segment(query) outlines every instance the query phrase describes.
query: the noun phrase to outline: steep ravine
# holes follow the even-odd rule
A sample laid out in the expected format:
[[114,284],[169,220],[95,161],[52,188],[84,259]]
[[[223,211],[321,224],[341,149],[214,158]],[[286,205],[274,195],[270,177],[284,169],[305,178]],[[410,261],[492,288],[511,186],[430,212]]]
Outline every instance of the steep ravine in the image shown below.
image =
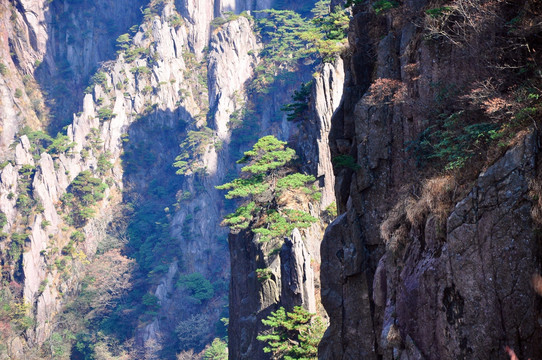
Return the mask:
[[[209,22],[222,12],[262,9],[272,4],[257,2],[154,1],[139,15],[140,4],[119,2],[101,19],[99,15],[112,6],[108,1],[94,3],[55,1],[48,5],[26,2],[5,5],[1,14],[6,20],[2,40],[2,54],[7,71],[0,76],[2,91],[2,128],[0,184],[0,209],[6,216],[1,245],[4,285],[9,283],[12,300],[25,311],[8,321],[22,328],[7,335],[3,356],[15,358],[51,356],[68,356],[70,336],[76,336],[79,346],[71,355],[80,356],[94,347],[104,354],[127,351],[135,358],[173,358],[176,352],[194,347],[200,348],[211,341],[219,318],[224,315],[229,267],[225,228],[218,226],[224,213],[221,194],[214,188],[232,174],[232,157],[250,144],[233,143],[229,119],[256,99],[245,92],[258,60],[259,44],[250,20],[242,16],[213,29]],[[262,121],[249,138],[271,133],[293,142],[306,165],[305,171],[318,177],[323,195],[320,205],[310,211],[318,216],[334,200],[327,136],[331,115],[338,106],[343,79],[342,64],[326,65],[314,82],[309,124],[288,123],[280,107],[290,101],[290,95],[309,74],[268,95],[269,104],[257,108]],[[311,310],[320,309],[318,267],[323,222],[295,237],[290,250],[284,250],[282,292],[263,300],[273,306],[303,304]],[[99,292],[89,276],[99,273],[101,264],[112,266],[135,285],[120,281],[113,283],[111,293],[89,307],[85,302],[89,287]],[[190,291],[176,284],[182,276],[195,274],[211,280],[214,292],[209,299],[197,300]],[[179,177],[171,165],[191,135],[201,137],[194,150],[190,171]],[[181,343],[177,337],[176,328],[195,319],[206,324],[196,343]],[[40,148],[37,129],[56,128],[69,124],[59,146]],[[122,344],[113,349],[96,336],[98,328],[118,325],[118,334],[110,335]],[[78,181],[91,181],[104,189],[92,188],[92,200],[78,196]],[[105,325],[96,324],[96,314],[104,314],[104,303],[116,307]],[[8,147],[25,124],[31,129],[16,140],[13,152]],[[122,22],[111,24],[110,14],[127,13]],[[126,33],[130,36],[117,39],[118,54],[113,54],[116,36]],[[303,289],[292,286],[305,278],[309,285]],[[268,312],[256,315],[257,327]],[[315,274],[296,272],[300,266]],[[91,328],[81,328],[82,321],[89,321]],[[23,208],[25,198],[32,199],[28,208]],[[104,22],[115,28],[103,32]],[[10,249],[17,243],[22,254]],[[248,276],[237,271],[235,279]],[[248,298],[257,287],[242,295]],[[75,203],[66,196],[75,193]],[[233,257],[240,250],[232,247]],[[12,42],[19,41],[14,52]],[[253,258],[242,258],[249,264]],[[87,29],[82,35],[77,28]]]

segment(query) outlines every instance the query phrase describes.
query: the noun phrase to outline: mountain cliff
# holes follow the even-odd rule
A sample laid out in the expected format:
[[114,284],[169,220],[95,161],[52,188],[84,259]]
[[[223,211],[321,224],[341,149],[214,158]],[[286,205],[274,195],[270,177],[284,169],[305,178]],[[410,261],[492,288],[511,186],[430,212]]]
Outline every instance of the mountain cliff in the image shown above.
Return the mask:
[[[540,79],[539,69],[541,8],[537,1],[464,0],[444,1],[408,0],[305,1],[205,0],[99,1],[77,0],[14,0],[0,2],[0,358],[201,359],[203,355],[224,358],[227,335],[229,359],[270,359],[263,337],[274,334],[268,320],[284,309],[290,313],[297,305],[320,317],[327,328],[317,351],[320,359],[507,359],[504,347],[510,345],[521,359],[540,357],[540,247]],[[229,198],[220,185],[256,179],[246,174],[247,151],[265,134],[286,141],[292,158],[284,167],[271,173],[265,190],[251,193],[260,210],[231,219],[247,202]],[[304,183],[279,189],[279,182],[291,175]]]
[[[297,146],[315,149],[307,158],[308,171],[320,177],[324,195],[314,212],[323,211],[333,200],[333,181],[325,170],[331,167],[327,143],[330,115],[338,104],[343,72],[327,67],[317,81],[317,118],[302,129],[287,120],[281,106],[290,102],[293,91],[310,78],[311,66],[306,66],[298,79],[275,82],[268,92],[268,103],[263,103],[251,84],[257,77],[263,43],[253,17],[244,11],[268,8],[271,4],[246,2],[156,1],[138,3],[70,1],[47,2],[15,2],[2,4],[4,21],[2,48],[2,161],[0,191],[2,223],[2,305],[1,321],[4,326],[2,356],[11,358],[40,357],[130,356],[134,358],[174,358],[177,351],[189,357],[226,331],[218,319],[228,316],[227,303],[229,268],[226,230],[219,226],[224,212],[223,196],[214,188],[232,175],[234,158],[259,136],[271,133],[291,141],[305,132]],[[293,249],[288,261],[294,265],[303,256],[305,267],[318,257],[318,244],[322,227],[313,228],[311,254]],[[314,286],[305,292],[315,309]],[[333,87],[333,100],[322,93]],[[315,275],[310,281],[319,283]]]
[[327,228],[322,245],[322,301],[332,322],[320,345],[319,358],[324,359],[505,359],[504,346],[511,346],[521,359],[540,357],[540,301],[531,283],[531,276],[540,272],[540,252],[538,212],[539,136],[539,77],[536,73],[538,59],[540,7],[534,2],[467,1],[433,2],[408,0],[401,2],[356,2],[349,35],[351,51],[345,60],[347,75],[342,104],[333,117],[330,141],[332,155],[336,162],[336,193],[340,216]]

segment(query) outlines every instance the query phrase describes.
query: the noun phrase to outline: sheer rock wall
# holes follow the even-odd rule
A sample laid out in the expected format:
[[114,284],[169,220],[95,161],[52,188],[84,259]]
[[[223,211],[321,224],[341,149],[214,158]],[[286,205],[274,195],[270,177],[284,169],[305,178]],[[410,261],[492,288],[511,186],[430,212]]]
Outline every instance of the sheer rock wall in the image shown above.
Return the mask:
[[[416,187],[425,176],[406,149],[426,127],[438,93],[437,84],[453,84],[459,89],[466,89],[485,75],[482,57],[486,49],[458,48],[424,39],[423,17],[429,2],[406,0],[399,9],[378,16],[370,6],[360,5],[355,8],[349,35],[351,51],[345,60],[346,81],[342,103],[333,118],[330,139],[332,156],[346,155],[355,160],[355,166],[336,169],[336,194],[340,216],[327,228],[322,245],[322,301],[331,322],[318,351],[320,359],[508,359],[502,348],[506,345],[513,347],[520,358],[538,358],[541,354],[540,301],[530,283],[532,275],[540,272],[540,242],[531,212],[537,206],[530,189],[532,181],[539,181],[540,138],[537,131],[524,131],[509,146],[507,151],[483,168],[465,186],[468,190],[456,196],[443,221],[438,221],[436,212],[429,212],[417,226],[406,227],[407,217],[400,218],[393,229],[401,239],[401,247],[393,249],[386,245],[380,227],[390,217],[405,192]],[[403,85],[403,98],[397,102],[392,99],[398,88],[390,89],[391,96],[375,103],[373,97],[383,83]]]
[[[324,214],[326,209],[334,200],[334,180],[329,149],[327,142],[331,117],[339,105],[342,93],[344,74],[341,60],[337,60],[335,64],[325,64],[320,75],[315,79],[309,104],[310,110],[307,121],[291,131],[290,137],[300,157],[304,172],[317,176],[322,197],[318,206],[307,205],[303,210],[322,220],[302,231],[294,229],[292,235],[279,245],[280,251],[274,251],[275,242],[262,244],[250,229],[229,236],[231,264],[229,343],[229,359],[270,359],[270,354],[263,352],[264,343],[256,339],[257,335],[269,330],[261,321],[282,306],[289,311],[295,306],[302,306],[309,311],[327,317],[321,306],[320,293],[320,244],[327,221]],[[259,280],[255,269],[265,269],[271,272],[269,279]]]

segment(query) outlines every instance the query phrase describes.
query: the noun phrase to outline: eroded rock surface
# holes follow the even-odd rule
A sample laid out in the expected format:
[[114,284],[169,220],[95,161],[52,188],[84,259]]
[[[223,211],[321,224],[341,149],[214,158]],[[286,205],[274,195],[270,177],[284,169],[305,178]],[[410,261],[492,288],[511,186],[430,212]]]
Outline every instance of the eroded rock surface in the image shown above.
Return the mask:
[[[404,14],[415,14],[427,5],[425,1],[405,1],[401,11],[388,16],[377,16],[362,5],[355,9],[350,31],[351,55],[345,58],[347,75],[343,99],[333,118],[330,139],[332,157],[340,155],[352,157],[356,165],[335,168],[336,192],[340,216],[327,228],[322,245],[322,301],[332,321],[320,345],[319,359],[508,359],[502,348],[506,345],[513,347],[521,359],[541,357],[540,300],[530,284],[532,274],[539,273],[540,242],[531,212],[536,205],[531,192],[532,181],[538,182],[539,133],[533,130],[526,131],[503,153],[465,184],[460,196],[459,185],[452,185],[453,201],[443,220],[430,211],[419,222],[398,218],[392,230],[392,239],[384,240],[380,226],[392,216],[404,193],[416,188],[416,182],[426,176],[406,149],[428,125],[428,113],[423,111],[438,103],[434,83],[468,88],[475,77],[484,77],[483,68],[462,66],[461,57],[477,58],[469,49],[442,46],[439,51],[423,38],[425,33],[410,22],[397,20]],[[389,246],[394,236],[399,237],[400,247]],[[446,57],[441,51],[448,48]]]

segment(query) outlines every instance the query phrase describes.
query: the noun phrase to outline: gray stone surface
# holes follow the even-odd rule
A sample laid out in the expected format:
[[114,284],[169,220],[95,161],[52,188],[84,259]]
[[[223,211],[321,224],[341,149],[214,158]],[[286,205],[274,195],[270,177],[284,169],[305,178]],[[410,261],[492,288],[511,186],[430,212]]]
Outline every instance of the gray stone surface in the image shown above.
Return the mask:
[[[529,190],[531,182],[539,179],[538,167],[540,138],[538,132],[530,131],[519,138],[508,151],[487,165],[478,175],[474,174],[461,196],[455,199],[446,221],[441,223],[435,214],[428,213],[419,224],[411,225],[404,217],[396,226],[404,226],[403,248],[396,251],[388,249],[380,232],[380,226],[405,193],[412,194],[419,180],[429,175],[422,173],[404,149],[427,126],[428,108],[437,95],[430,85],[439,82],[469,85],[475,72],[474,68],[464,67],[461,58],[466,52],[453,51],[447,56],[420,40],[422,36],[412,23],[397,21],[398,17],[377,17],[362,6],[357,6],[350,29],[351,52],[345,59],[346,81],[343,99],[333,118],[330,136],[332,156],[351,155],[356,161],[360,169],[336,169],[336,193],[340,216],[327,228],[322,245],[322,301],[332,321],[320,345],[319,359],[508,359],[502,348],[506,345],[513,347],[521,359],[541,357],[540,301],[530,283],[532,274],[539,273],[540,244],[531,215],[533,203]],[[394,85],[387,89],[396,95],[402,85],[407,89],[406,98],[396,102],[392,97],[375,102],[369,98],[377,89],[377,81]],[[425,5],[425,1],[406,1],[403,6],[408,10],[417,11]]]

